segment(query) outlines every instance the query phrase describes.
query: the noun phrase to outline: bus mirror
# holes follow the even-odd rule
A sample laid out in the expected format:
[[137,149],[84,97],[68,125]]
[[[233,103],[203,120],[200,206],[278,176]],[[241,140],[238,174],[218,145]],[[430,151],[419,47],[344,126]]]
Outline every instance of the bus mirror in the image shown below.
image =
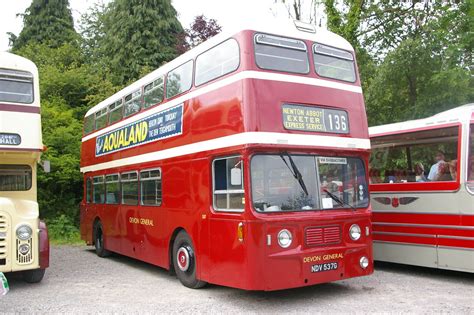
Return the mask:
[[51,169],[50,161],[48,160],[46,160],[42,162],[41,165],[42,166],[45,173],[50,173]]
[[235,167],[231,169],[231,185],[234,186],[241,186],[242,184],[242,173],[240,168]]

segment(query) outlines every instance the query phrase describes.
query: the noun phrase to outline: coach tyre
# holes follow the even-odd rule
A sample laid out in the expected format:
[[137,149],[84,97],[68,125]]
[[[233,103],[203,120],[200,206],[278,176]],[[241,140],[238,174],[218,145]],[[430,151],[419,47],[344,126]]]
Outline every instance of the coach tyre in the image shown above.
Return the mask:
[[173,262],[174,268],[178,278],[183,285],[190,288],[197,289],[202,287],[206,285],[206,282],[198,280],[196,277],[196,257],[193,245],[191,239],[187,233],[181,230],[177,236],[173,245]]
[[97,221],[94,226],[94,242],[96,253],[99,257],[105,257],[110,256],[111,253],[107,250],[105,249],[104,244],[104,237],[102,225],[100,221]]
[[30,283],[36,283],[40,282],[43,278],[45,273],[45,269],[36,269],[32,270],[22,271],[22,277],[25,282]]

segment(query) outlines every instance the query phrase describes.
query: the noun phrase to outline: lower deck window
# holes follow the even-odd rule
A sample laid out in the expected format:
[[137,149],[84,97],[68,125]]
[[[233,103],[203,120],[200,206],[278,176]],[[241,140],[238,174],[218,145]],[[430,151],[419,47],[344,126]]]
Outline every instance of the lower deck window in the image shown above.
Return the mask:
[[162,201],[162,192],[161,169],[155,169],[153,170],[148,170],[140,172],[141,196],[141,204],[148,206],[157,206],[161,205]]
[[104,176],[98,176],[93,178],[93,202],[96,204],[103,204],[105,200],[105,193]]
[[91,178],[87,178],[86,183],[86,201],[87,203],[91,203],[92,201],[92,194],[93,196],[92,189],[92,180]]
[[240,157],[227,157],[229,158],[216,159],[213,163],[213,172],[214,176],[213,183],[214,208],[218,210],[243,210],[245,202],[244,195],[242,171],[243,163]]
[[0,166],[0,191],[26,191],[32,188],[32,168],[27,165],[14,165],[4,164]]
[[122,204],[129,205],[138,205],[138,172],[129,172],[127,173],[122,173],[121,176],[122,199]]
[[120,186],[118,173],[113,175],[107,175],[106,178],[106,203],[109,204],[118,204],[120,200],[119,196],[120,194]]

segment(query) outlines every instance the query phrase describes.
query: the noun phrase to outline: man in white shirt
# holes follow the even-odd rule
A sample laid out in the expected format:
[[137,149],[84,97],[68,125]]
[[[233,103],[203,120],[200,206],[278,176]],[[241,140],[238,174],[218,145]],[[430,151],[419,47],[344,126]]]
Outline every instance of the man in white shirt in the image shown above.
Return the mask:
[[436,176],[438,173],[439,169],[439,165],[445,163],[444,159],[445,159],[444,151],[438,150],[435,156],[435,159],[436,163],[431,166],[430,171],[428,177],[427,177],[429,181],[431,181],[435,180]]

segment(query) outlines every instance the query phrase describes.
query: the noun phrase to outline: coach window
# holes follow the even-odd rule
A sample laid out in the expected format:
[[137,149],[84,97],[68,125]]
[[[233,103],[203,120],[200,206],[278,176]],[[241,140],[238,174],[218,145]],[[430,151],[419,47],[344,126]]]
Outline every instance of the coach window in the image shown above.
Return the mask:
[[103,109],[96,112],[95,117],[95,129],[97,130],[103,128],[107,125],[107,108],[103,108]]
[[319,76],[351,82],[355,82],[356,79],[354,58],[351,52],[316,43],[318,44],[314,44],[314,63],[316,72]]
[[87,178],[86,183],[86,201],[87,203],[91,203],[92,201],[92,180],[91,178]]
[[244,199],[243,176],[243,163],[240,157],[228,157],[214,160],[213,163],[213,202],[215,210],[232,211],[243,211],[245,202]]
[[106,183],[106,204],[118,204],[120,200],[120,190],[119,175],[117,174],[111,174],[113,175],[108,175],[105,177]]
[[144,101],[143,106],[145,109],[153,106],[162,102],[164,97],[164,81],[163,77],[161,77],[150,83],[144,87]]
[[305,74],[309,72],[309,63],[306,44],[303,41],[294,39],[262,34],[257,34],[255,37],[255,53],[256,63],[258,67],[263,69]]
[[470,124],[470,132],[469,149],[468,147],[469,152],[467,170],[467,178],[468,184],[467,182],[467,187],[470,192],[474,194],[474,124]]
[[237,41],[234,39],[230,39],[214,47],[198,56],[196,60],[196,64],[195,85],[197,86],[208,82],[214,79],[234,71],[238,68],[240,63],[239,48]]
[[122,204],[129,205],[138,205],[138,172],[129,172],[127,173],[122,173],[120,179],[121,183],[122,197]]
[[169,72],[167,76],[166,83],[166,97],[171,98],[177,95],[185,92],[190,89],[192,84],[193,61],[191,60]]
[[129,116],[140,111],[141,105],[141,90],[139,89],[130,94],[125,97],[124,114],[125,117]]
[[93,178],[93,202],[96,204],[103,204],[105,199],[104,196],[105,189],[104,180],[104,176],[97,176]]
[[458,127],[442,128],[416,132],[398,134],[371,138],[372,151],[370,161],[370,178],[371,184],[386,183],[403,183],[416,182],[420,183],[429,182],[444,182],[457,180],[458,160]]
[[94,116],[93,114],[86,117],[85,116],[84,123],[84,134],[88,134],[92,132],[94,129],[94,123],[95,125]]
[[122,114],[123,100],[121,99],[108,106],[110,107],[109,108],[109,124],[112,124],[122,119],[123,115]]
[[29,191],[32,187],[32,170],[31,166],[27,165],[6,164],[2,164],[0,167],[0,191]]
[[162,190],[161,169],[155,169],[153,170],[148,170],[140,172],[141,197],[141,204],[148,206],[157,206],[161,205],[162,201]]

